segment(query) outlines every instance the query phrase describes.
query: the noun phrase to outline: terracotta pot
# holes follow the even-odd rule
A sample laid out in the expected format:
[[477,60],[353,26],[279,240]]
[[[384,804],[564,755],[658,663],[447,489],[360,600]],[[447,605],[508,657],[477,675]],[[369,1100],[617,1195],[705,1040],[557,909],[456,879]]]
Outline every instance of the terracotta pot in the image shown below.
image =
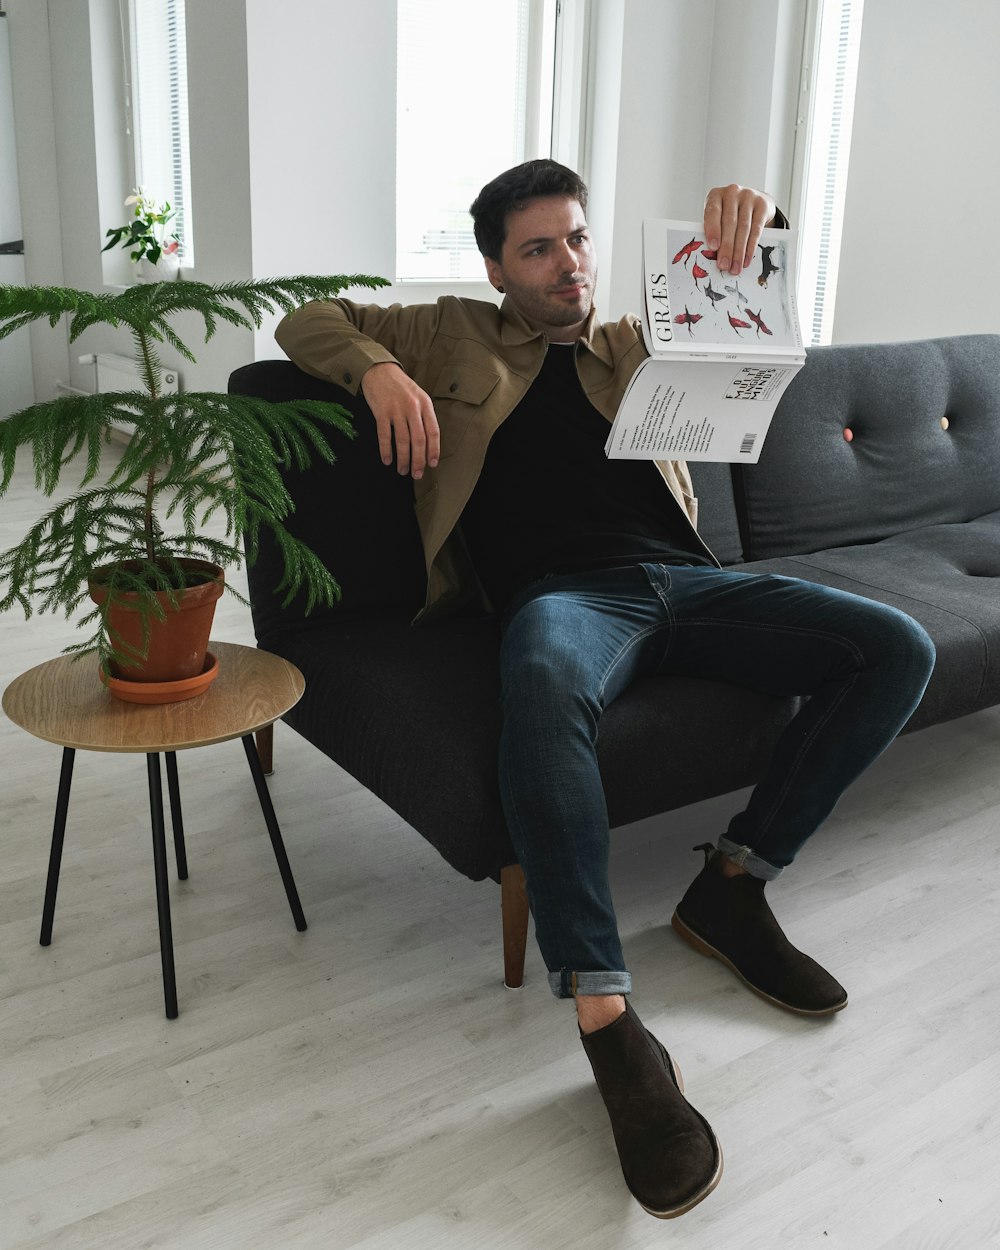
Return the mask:
[[[149,616],[148,652],[145,660],[113,666],[111,676],[137,682],[160,682],[183,681],[203,673],[216,603],[223,591],[224,573],[221,567],[202,560],[182,558],[176,562],[184,569],[207,574],[210,580],[177,592],[177,607],[172,606],[169,592],[157,592],[156,596],[165,611],[164,620]],[[126,644],[141,649],[143,644],[143,618],[134,593],[125,593],[109,608],[108,621],[111,632],[120,636]],[[108,588],[100,582],[102,570],[96,570],[89,586],[91,598],[100,606],[108,598]]]

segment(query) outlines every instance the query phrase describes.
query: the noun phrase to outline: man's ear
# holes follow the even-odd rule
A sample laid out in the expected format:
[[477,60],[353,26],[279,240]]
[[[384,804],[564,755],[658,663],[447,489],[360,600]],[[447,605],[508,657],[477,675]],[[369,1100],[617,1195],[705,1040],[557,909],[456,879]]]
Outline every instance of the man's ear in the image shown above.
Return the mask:
[[484,257],[485,266],[488,279],[491,285],[499,291],[503,291],[501,267],[498,262],[488,257]]

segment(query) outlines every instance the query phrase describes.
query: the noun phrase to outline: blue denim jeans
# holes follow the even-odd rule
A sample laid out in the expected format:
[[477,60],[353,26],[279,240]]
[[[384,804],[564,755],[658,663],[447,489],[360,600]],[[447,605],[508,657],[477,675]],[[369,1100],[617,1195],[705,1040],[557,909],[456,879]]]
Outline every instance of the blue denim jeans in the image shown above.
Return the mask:
[[600,714],[634,679],[644,674],[673,672],[710,678],[778,695],[810,696],[784,732],[745,810],[735,815],[718,846],[760,878],[776,877],[832,810],[842,793],[894,739],[919,702],[934,666],[934,646],[923,628],[906,614],[864,598],[797,579],[697,566],[642,564],[625,568],[545,577],[520,592],[505,611],[500,665],[502,721],[499,772],[505,819],[526,878],[537,938],[555,995],[628,993],[632,984],[624,962],[608,880],[609,822],[595,751]]

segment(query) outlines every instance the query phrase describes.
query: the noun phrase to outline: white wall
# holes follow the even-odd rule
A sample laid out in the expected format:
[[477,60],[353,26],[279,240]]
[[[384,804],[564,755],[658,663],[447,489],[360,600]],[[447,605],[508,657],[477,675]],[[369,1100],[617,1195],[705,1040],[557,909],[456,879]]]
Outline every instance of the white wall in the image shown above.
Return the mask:
[[[58,170],[56,161],[55,116],[47,13],[45,5],[26,0],[9,0],[7,5],[14,104],[13,115],[17,152],[22,231],[25,243],[24,272],[29,284],[60,284],[64,283]],[[54,378],[69,376],[69,355],[65,328],[50,329],[47,324],[30,327],[35,398],[40,399],[51,397]]]
[[700,220],[708,188],[734,181],[768,190],[786,207],[788,203],[804,8],[800,0],[715,0],[695,5],[688,0],[598,0],[597,115],[593,136],[591,224],[594,228],[600,262],[598,305],[603,316],[614,319],[637,307],[640,277],[640,229],[643,216],[661,216]]
[[641,221],[644,216],[688,217],[701,211],[704,198],[704,156],[712,39],[712,4],[694,5],[678,0],[625,0],[621,29],[621,56],[617,67],[610,58],[603,71],[609,77],[617,71],[618,107],[617,135],[607,136],[592,165],[591,182],[598,190],[606,180],[614,180],[611,220],[603,212],[593,223],[601,274],[598,305],[602,316],[611,320],[637,308],[641,276]]
[[[252,206],[252,265],[253,275],[363,273],[392,278],[395,266],[395,69],[396,11],[395,0],[298,0],[285,8],[278,23],[271,0],[246,0],[246,29],[249,95],[250,202]],[[255,335],[258,359],[282,355],[273,341],[274,317]],[[401,297],[398,291],[371,297],[385,304]],[[344,294],[364,301],[370,297],[356,289]]]
[[800,0],[716,0],[711,46],[711,71],[707,109],[704,179],[707,187],[735,182],[767,190],[784,209],[789,209],[796,110],[806,7]]
[[836,342],[893,340],[1000,330],[1000,250],[996,245],[996,220],[1000,194],[1000,165],[996,159],[1000,124],[1000,89],[996,63],[1000,39],[1000,6],[990,0],[909,0],[904,9],[896,0],[866,0],[864,15],[834,333]]

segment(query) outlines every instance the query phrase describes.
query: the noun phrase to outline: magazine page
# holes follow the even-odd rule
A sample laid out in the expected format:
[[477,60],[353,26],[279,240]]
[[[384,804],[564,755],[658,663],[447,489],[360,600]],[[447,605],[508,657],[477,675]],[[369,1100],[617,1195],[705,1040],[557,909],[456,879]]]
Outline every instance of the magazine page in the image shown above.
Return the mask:
[[698,223],[649,218],[643,222],[643,328],[647,349],[654,355],[730,354],[734,356],[785,353],[795,356],[803,352],[795,304],[795,232],[790,230],[764,229],[750,266],[737,277],[720,271],[715,252],[708,248],[702,227]]
[[776,404],[801,363],[759,360],[749,363],[649,357],[638,367],[623,398],[604,450],[610,459],[675,459],[749,463],[757,463]]

